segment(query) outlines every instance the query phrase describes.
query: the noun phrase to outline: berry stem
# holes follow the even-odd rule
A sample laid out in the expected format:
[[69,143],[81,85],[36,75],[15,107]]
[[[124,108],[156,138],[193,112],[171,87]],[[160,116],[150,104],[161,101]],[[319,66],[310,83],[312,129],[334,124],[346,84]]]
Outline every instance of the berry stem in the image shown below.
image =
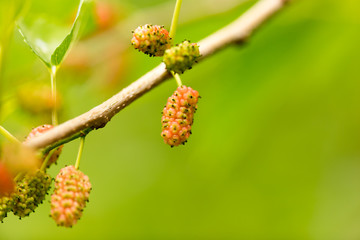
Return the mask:
[[[1,87],[3,80],[2,82],[3,78],[3,44],[0,43],[0,96],[2,96],[1,91],[2,93],[2,87]],[[1,120],[2,108],[2,102],[0,99],[0,118]]]
[[173,15],[170,31],[169,35],[172,40],[174,39],[178,22],[179,15],[182,2],[182,0],[177,0]]
[[9,132],[4,128],[4,127],[0,126],[0,134],[4,136],[5,138],[11,142],[18,144],[20,144],[20,141]]
[[175,79],[179,88],[180,87],[182,86],[182,82],[179,74],[175,73],[172,71],[171,72],[171,73]]
[[18,173],[14,179],[15,182],[19,181],[24,175],[23,171],[22,173],[21,171],[20,173]]
[[56,149],[52,149],[48,154],[44,160],[40,169],[41,171],[45,171],[45,170],[47,166],[47,164],[49,160],[53,154],[57,149],[55,148]]
[[52,125],[56,126],[57,125],[58,125],[57,107],[57,103],[56,88],[56,77],[57,67],[55,66],[51,66],[51,68],[49,68],[50,73],[51,77],[51,93],[53,102],[52,117]]
[[[6,35],[6,33],[4,34],[7,36],[3,36],[5,37],[1,40],[0,38],[0,96],[2,96],[3,90],[3,86],[2,88],[4,77],[4,71],[5,61],[4,61],[7,57],[8,50],[9,46],[9,39],[11,35]],[[2,100],[1,98],[0,105],[0,120],[3,113],[2,110],[3,106],[2,105]],[[8,32],[12,34],[12,30]],[[10,27],[11,29],[13,28],[11,27]]]
[[60,141],[56,142],[53,144],[46,146],[42,151],[43,154],[45,154],[49,152],[53,149],[58,147],[71,141],[80,137],[85,136],[94,129],[91,128],[87,128],[67,138],[61,139]]
[[75,169],[79,170],[77,169],[79,169],[80,161],[82,154],[84,146],[85,138],[85,136],[82,136],[80,139],[80,144],[77,157],[75,165]]

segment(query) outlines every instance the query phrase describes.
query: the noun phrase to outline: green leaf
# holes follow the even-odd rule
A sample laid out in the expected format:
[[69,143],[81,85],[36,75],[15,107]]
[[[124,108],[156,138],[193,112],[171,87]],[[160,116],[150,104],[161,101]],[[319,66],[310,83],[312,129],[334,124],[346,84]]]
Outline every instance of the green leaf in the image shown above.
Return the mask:
[[64,59],[72,45],[78,38],[80,30],[86,21],[92,5],[92,0],[80,0],[77,12],[76,17],[71,27],[67,27],[51,19],[51,16],[42,16],[38,14],[30,14],[18,22],[18,28],[25,41],[36,55],[43,61],[48,68],[54,66],[58,67]]

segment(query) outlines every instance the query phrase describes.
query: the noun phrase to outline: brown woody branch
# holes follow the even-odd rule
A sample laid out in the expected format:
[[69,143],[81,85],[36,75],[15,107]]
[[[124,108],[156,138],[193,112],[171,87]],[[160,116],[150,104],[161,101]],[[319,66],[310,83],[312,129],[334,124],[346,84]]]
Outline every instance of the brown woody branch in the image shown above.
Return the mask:
[[[65,122],[57,126],[41,135],[27,142],[27,145],[38,149],[53,145],[61,141],[66,143],[66,139],[72,140],[81,135],[80,132],[88,133],[90,130],[104,127],[111,119],[116,114],[135,100],[172,76],[167,71],[164,64],[162,63],[106,101],[87,112],[79,116]],[[204,39],[199,42],[200,50],[202,56],[199,61],[206,58],[225,47],[234,44],[241,43],[251,36],[254,31],[278,11],[283,8],[288,0],[261,0],[233,22]]]

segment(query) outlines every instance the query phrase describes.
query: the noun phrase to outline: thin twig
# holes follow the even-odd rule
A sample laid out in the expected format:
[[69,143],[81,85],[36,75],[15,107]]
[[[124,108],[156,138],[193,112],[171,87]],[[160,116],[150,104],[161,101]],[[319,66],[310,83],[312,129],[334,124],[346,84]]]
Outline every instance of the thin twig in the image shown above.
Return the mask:
[[[171,77],[171,74],[167,72],[165,66],[162,62],[161,64],[103,103],[83,114],[53,128],[39,136],[34,138],[27,142],[28,146],[36,148],[43,148],[47,146],[52,145],[59,141],[70,138],[75,139],[74,135],[85,129],[96,129],[104,127],[111,119],[114,115],[147,92],[167,79]],[[277,12],[285,6],[287,0],[262,0],[257,3],[240,17],[233,22],[206,38],[199,42],[201,57],[199,61],[204,59],[227,46],[245,41],[256,29]]]

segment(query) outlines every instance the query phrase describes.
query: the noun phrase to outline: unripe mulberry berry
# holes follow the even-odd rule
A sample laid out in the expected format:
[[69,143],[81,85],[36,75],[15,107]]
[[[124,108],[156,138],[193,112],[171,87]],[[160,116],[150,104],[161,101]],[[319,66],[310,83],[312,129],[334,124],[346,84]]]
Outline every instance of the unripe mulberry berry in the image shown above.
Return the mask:
[[166,143],[173,147],[181,144],[185,144],[191,133],[191,128],[193,121],[193,116],[197,108],[197,104],[199,96],[198,92],[189,87],[181,86],[174,92],[172,96],[168,98],[167,104],[163,110],[162,123],[162,131],[161,135]]
[[[37,128],[32,129],[32,130],[26,138],[24,142],[25,143],[31,139],[40,135],[49,130],[53,128],[54,126],[47,124],[36,127]],[[48,168],[49,166],[57,161],[62,151],[63,145],[61,145],[54,151],[52,155],[49,159],[47,165]],[[45,159],[47,155],[47,154],[43,156],[43,159]]]
[[0,197],[0,222],[3,222],[3,220],[6,216],[7,218],[7,213],[11,211],[13,203],[12,197],[9,195],[5,195]]
[[55,187],[54,192],[51,198],[51,216],[59,226],[71,227],[81,218],[83,209],[84,209],[89,198],[89,194],[91,189],[91,184],[88,177],[78,170],[73,166],[69,166],[62,169],[55,179]]
[[27,216],[34,211],[37,206],[43,202],[47,193],[50,188],[52,180],[50,176],[42,171],[38,170],[35,174],[27,174],[24,178],[17,182],[16,191],[12,194],[13,198],[13,207],[12,209],[13,213],[21,218]]
[[184,42],[177,45],[171,48],[166,50],[164,56],[163,60],[166,65],[167,70],[169,71],[173,71],[180,74],[184,72],[185,70],[193,68],[192,67],[192,66],[200,56],[199,47],[196,43],[191,43],[188,41],[184,41]]
[[50,86],[41,83],[37,83],[31,82],[20,86],[17,91],[18,102],[23,109],[31,113],[36,114],[43,114],[48,115],[54,108],[58,110],[62,108],[62,98],[60,93],[56,91],[56,103],[52,95]]
[[137,49],[151,56],[163,56],[166,49],[171,48],[171,39],[167,30],[162,26],[146,24],[147,25],[141,26],[134,30],[133,34],[133,38],[131,40],[132,45]]

